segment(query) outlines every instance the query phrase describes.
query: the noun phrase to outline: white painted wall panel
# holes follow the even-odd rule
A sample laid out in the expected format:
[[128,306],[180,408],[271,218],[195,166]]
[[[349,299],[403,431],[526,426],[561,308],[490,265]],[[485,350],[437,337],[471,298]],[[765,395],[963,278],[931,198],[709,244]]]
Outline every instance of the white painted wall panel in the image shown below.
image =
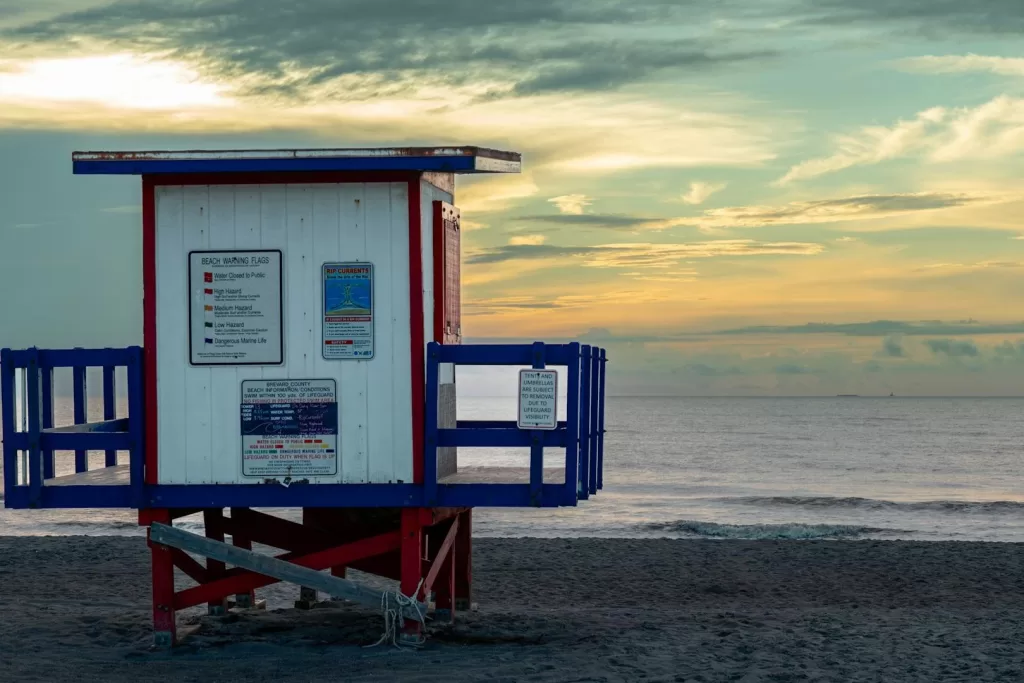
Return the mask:
[[[317,477],[314,482],[384,482],[412,480],[411,370],[408,253],[408,186],[404,183],[163,187],[157,188],[157,330],[159,437],[159,478],[161,483],[243,483],[239,426],[240,382],[252,378],[331,378],[338,384],[340,465],[337,477]],[[196,249],[282,249],[285,363],[281,366],[193,367],[188,363],[188,311],[187,252]],[[322,358],[321,338],[322,287],[321,265],[326,261],[370,261],[374,264],[375,357],[367,361],[327,361]]]

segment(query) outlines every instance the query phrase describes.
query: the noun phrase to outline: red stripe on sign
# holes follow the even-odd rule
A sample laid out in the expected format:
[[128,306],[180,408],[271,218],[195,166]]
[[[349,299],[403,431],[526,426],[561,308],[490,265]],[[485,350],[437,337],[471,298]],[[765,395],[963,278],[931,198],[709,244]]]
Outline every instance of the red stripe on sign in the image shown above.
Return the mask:
[[304,443],[309,444],[309,443],[313,443],[313,441],[309,439],[304,440]]
[[213,290],[210,288],[205,288],[204,291],[204,293],[208,295],[212,295],[213,294]]
[[276,443],[275,448],[279,449],[283,449],[284,448],[283,444],[277,444]]
[[213,273],[211,272],[205,272],[204,275],[204,282],[212,282],[213,280]]

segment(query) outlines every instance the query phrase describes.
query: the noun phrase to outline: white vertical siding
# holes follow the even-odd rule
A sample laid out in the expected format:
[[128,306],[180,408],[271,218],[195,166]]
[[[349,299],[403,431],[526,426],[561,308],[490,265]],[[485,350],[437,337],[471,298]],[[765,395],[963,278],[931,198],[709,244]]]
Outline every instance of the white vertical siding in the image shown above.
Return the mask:
[[[331,378],[338,386],[340,462],[338,476],[314,478],[314,483],[412,481],[411,352],[409,294],[408,187],[406,183],[157,187],[157,329],[159,440],[159,479],[161,483],[242,483],[239,408],[241,380],[256,378]],[[192,367],[188,361],[188,311],[187,252],[198,249],[244,249],[248,248],[281,249],[284,284],[284,364],[280,366]],[[327,361],[322,358],[321,335],[322,290],[321,267],[325,261],[362,261],[374,264],[375,357],[367,361]]]

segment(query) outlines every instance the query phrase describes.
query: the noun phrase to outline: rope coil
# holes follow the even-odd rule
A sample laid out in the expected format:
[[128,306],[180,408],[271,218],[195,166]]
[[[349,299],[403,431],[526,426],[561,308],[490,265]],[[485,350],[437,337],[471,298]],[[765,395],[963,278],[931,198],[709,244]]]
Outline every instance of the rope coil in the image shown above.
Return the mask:
[[415,641],[399,642],[399,636],[404,621],[403,614],[406,608],[411,607],[415,609],[421,623],[425,623],[425,618],[420,605],[416,599],[423,585],[423,578],[411,596],[407,596],[398,591],[383,591],[381,599],[381,609],[384,620],[384,632],[379,640],[375,643],[366,647],[375,647],[387,643],[398,649],[416,649],[422,647],[426,640],[421,631]]

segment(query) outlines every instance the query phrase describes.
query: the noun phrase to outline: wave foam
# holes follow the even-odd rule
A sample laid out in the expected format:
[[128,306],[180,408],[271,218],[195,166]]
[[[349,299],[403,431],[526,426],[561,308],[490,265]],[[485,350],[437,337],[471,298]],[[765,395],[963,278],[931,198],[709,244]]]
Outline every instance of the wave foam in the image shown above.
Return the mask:
[[958,513],[1017,513],[1024,512],[1024,502],[1012,501],[989,501],[985,502],[940,500],[935,501],[903,502],[855,497],[827,497],[774,496],[756,497],[723,498],[718,500],[723,502],[772,507],[793,506],[808,508],[847,508],[869,510],[928,511]]
[[864,535],[895,531],[895,530],[846,525],[771,524],[740,525],[726,524],[688,520],[682,520],[666,523],[651,523],[640,525],[644,530],[687,534],[703,538],[756,540],[803,540],[826,539],[853,539]]

